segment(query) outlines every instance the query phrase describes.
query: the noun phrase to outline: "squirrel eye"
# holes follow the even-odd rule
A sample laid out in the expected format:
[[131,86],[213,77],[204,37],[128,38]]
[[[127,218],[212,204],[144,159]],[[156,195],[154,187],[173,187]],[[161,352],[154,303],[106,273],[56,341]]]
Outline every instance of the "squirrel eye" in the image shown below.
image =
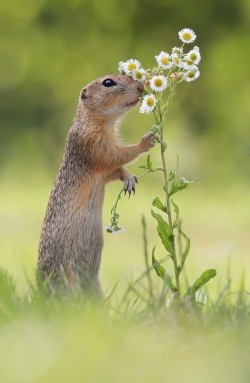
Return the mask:
[[108,87],[114,86],[117,85],[112,79],[107,79],[103,81],[102,84],[103,86]]

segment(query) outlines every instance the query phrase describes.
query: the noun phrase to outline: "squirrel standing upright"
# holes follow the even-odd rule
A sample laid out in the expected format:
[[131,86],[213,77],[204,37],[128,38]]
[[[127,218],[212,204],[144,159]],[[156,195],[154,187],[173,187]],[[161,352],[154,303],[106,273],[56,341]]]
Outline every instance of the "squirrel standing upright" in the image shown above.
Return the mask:
[[38,271],[42,280],[47,280],[51,292],[58,289],[64,291],[70,288],[79,287],[85,292],[100,296],[104,296],[98,278],[103,244],[102,221],[102,210],[105,188],[105,184],[110,181],[119,179],[124,182],[124,190],[129,192],[134,191],[137,178],[126,170],[123,166],[154,146],[155,137],[153,133],[149,133],[142,138],[139,144],[123,146],[119,144],[116,133],[117,122],[121,116],[137,104],[144,88],[141,82],[119,74],[100,77],[81,90],[76,115],[71,128],[68,134],[63,158],[56,181],[51,193],[42,230],[39,247],[38,266]]

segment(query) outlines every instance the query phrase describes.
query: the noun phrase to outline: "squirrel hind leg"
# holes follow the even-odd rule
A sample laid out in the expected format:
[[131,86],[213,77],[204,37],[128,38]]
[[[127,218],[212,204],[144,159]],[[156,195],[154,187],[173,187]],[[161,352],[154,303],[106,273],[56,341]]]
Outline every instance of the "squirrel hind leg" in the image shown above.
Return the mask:
[[42,293],[47,296],[56,295],[66,295],[71,293],[72,291],[75,295],[76,290],[77,291],[84,296],[87,300],[91,300],[99,302],[104,301],[105,298],[99,279],[89,275],[86,269],[81,269],[81,272],[77,272],[73,266],[65,268],[61,265],[59,267],[55,268],[49,273],[45,272],[42,268],[38,268],[36,275],[37,285],[38,291]]
[[79,284],[75,275],[72,268],[64,268],[62,264],[48,271],[49,269],[40,264],[38,267],[36,274],[36,278],[38,290],[48,296],[51,295],[65,295],[69,292],[77,289],[78,287],[80,290]]
[[103,301],[105,300],[105,296],[99,280],[99,279],[95,281],[94,286],[94,298],[99,301]]
[[93,278],[93,276],[90,276],[84,269],[84,272],[81,272],[80,277],[78,277],[78,286],[81,290],[84,296],[88,299],[99,302],[104,301],[105,297],[105,296],[100,283],[99,278]]

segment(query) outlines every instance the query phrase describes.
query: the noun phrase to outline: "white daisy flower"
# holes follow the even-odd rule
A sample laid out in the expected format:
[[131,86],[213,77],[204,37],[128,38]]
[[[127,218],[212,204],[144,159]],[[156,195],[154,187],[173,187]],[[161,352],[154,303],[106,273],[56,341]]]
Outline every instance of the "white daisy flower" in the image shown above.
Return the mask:
[[146,79],[146,72],[143,68],[139,68],[137,71],[133,72],[132,77],[135,80],[139,80],[137,81],[144,82]]
[[173,62],[171,61],[171,57],[167,52],[161,51],[161,53],[159,55],[155,56],[157,62],[159,66],[163,68],[164,69],[168,69],[172,67],[173,66]]
[[149,80],[151,89],[157,92],[160,92],[166,89],[168,85],[168,83],[167,78],[161,75],[157,76],[153,76],[151,80],[150,81]]
[[187,61],[192,62],[196,65],[199,64],[200,60],[201,60],[201,56],[199,50],[195,49],[194,49],[189,52],[188,52],[186,56],[185,56]]
[[139,113],[147,113],[147,114],[151,112],[155,108],[157,101],[154,95],[152,94],[148,94],[143,97],[142,104],[139,111],[141,112]]
[[183,49],[179,47],[175,47],[173,48],[172,49],[172,53],[174,54],[178,54],[176,55],[182,56],[183,54]]
[[119,61],[118,67],[118,71],[121,73],[125,72],[124,71],[123,67],[124,63],[122,60],[120,63]]
[[177,53],[173,53],[171,56],[173,63],[178,67],[182,67],[183,65],[182,61],[178,54]]
[[123,63],[122,68],[126,74],[127,75],[131,75],[140,68],[141,65],[139,61],[135,59],[130,59]]
[[178,33],[180,40],[185,43],[191,43],[196,39],[196,35],[195,32],[188,28],[185,28],[178,32]]
[[200,76],[200,72],[197,66],[195,65],[193,65],[193,66],[189,68],[189,70],[185,73],[183,78],[184,78],[185,81],[190,82],[195,80]]
[[125,231],[125,228],[114,227],[112,226],[108,226],[105,228],[107,232],[113,234],[117,234]]
[[194,67],[194,62],[189,60],[186,56],[183,61],[183,67],[185,70],[189,70],[193,65]]

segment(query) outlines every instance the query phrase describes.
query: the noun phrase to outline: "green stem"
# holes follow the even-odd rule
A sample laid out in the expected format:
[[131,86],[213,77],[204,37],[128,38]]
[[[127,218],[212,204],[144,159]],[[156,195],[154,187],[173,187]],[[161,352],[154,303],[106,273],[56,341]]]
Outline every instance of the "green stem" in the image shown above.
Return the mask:
[[[179,273],[178,269],[177,258],[175,242],[175,238],[173,232],[173,224],[171,206],[169,197],[168,178],[168,174],[165,157],[165,149],[163,145],[161,143],[161,156],[163,169],[164,179],[165,188],[166,196],[166,200],[165,204],[167,209],[168,221],[172,236],[171,235],[172,250],[173,248],[172,256],[174,267],[176,285],[177,291],[177,293],[180,297],[180,290]],[[162,128],[161,131],[161,140],[164,141],[163,130]]]
[[118,203],[121,197],[123,190],[122,188],[118,195],[115,203],[112,209],[111,208],[111,213],[113,213],[113,217],[115,215]]
[[174,266],[175,279],[177,291],[177,294],[180,298],[180,288],[179,273],[177,259],[177,255],[175,241],[173,224],[172,215],[171,205],[169,196],[168,177],[168,172],[166,162],[165,153],[166,147],[164,144],[164,134],[163,130],[164,124],[164,117],[163,117],[167,110],[170,102],[175,93],[175,85],[171,89],[168,99],[164,108],[163,114],[159,109],[160,122],[160,126],[161,152],[161,157],[163,170],[164,180],[164,186],[166,197],[165,205],[167,209],[167,213],[169,226],[171,231],[172,257],[173,262]]
[[[111,210],[111,228],[114,228],[115,226],[115,231],[118,231],[122,228],[119,228],[118,223],[116,218],[116,214],[118,203],[121,198],[122,194],[124,191],[124,189],[122,188],[119,193],[117,197],[114,205]],[[139,179],[145,176],[150,173],[152,172],[150,171],[145,171],[145,172],[138,176],[137,178]],[[164,170],[160,168],[156,168],[155,171],[155,172],[159,171],[163,171]],[[112,232],[110,231],[108,230],[108,232]]]

